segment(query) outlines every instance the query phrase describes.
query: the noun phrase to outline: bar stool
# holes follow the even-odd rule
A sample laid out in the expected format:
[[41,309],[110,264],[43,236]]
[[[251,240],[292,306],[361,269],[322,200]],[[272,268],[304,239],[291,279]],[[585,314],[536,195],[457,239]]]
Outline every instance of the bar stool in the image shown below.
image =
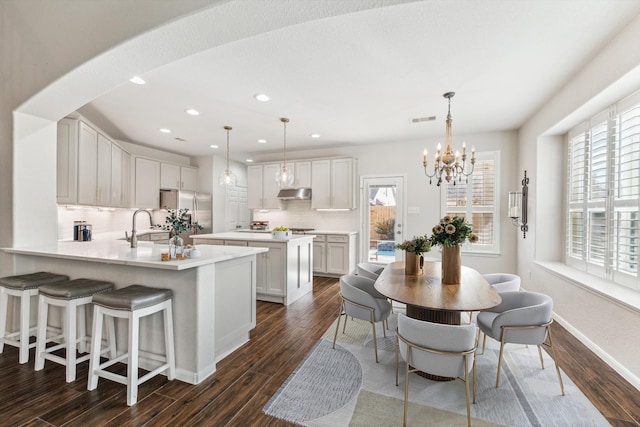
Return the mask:
[[[77,358],[76,350],[86,354],[86,344],[90,342],[89,338],[86,333],[86,310],[91,302],[94,295],[114,290],[114,284],[109,282],[82,278],[64,282],[42,285],[39,289],[39,298],[35,371],[43,370],[46,359],[66,366],[66,382],[74,382],[76,377],[76,365],[89,359],[89,353]],[[62,334],[47,338],[48,314],[49,305],[60,307],[65,309]],[[109,334],[107,342],[111,345],[112,357],[115,357],[115,334],[114,321],[108,325]],[[52,353],[63,348],[67,350],[64,358]],[[54,341],[59,342],[62,338],[63,343],[46,348],[46,343]]]
[[[153,288],[140,285],[133,285],[111,292],[97,295],[93,298],[94,310],[88,385],[88,390],[95,390],[100,376],[116,382],[127,385],[127,405],[131,406],[137,402],[138,386],[158,374],[166,370],[168,379],[172,381],[175,377],[175,361],[173,327],[172,302],[173,292],[168,289]],[[139,322],[141,318],[161,311],[164,315],[165,356],[158,358],[165,363],[138,379],[139,351]],[[105,315],[128,320],[128,352],[122,355],[101,364],[99,351],[101,339],[102,324]],[[126,359],[128,364],[127,376],[119,375],[105,369]]]
[[[38,272],[33,273],[0,278],[0,353],[3,353],[5,343],[19,348],[19,363],[23,364],[27,362],[29,358],[29,349],[35,347],[36,343],[29,344],[29,337],[34,333],[36,328],[30,328],[30,313],[31,297],[38,294],[38,288],[43,285],[51,283],[61,282],[69,280],[69,276],[45,272]],[[11,333],[7,334],[6,327],[8,307],[8,296],[11,296],[20,298],[20,323],[19,330]]]

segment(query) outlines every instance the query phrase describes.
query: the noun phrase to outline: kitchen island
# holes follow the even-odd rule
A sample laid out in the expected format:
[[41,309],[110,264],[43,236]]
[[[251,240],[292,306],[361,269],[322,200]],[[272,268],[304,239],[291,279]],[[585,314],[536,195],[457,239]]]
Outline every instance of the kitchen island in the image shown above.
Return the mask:
[[[249,332],[256,325],[256,256],[266,252],[267,248],[255,247],[231,247],[201,246],[199,257],[182,260],[160,261],[160,253],[169,251],[166,245],[139,244],[137,248],[130,248],[126,241],[110,239],[85,242],[62,241],[49,245],[19,248],[4,248],[6,252],[15,254],[16,274],[43,271],[68,275],[73,279],[82,277],[113,282],[118,289],[134,284],[170,289],[174,292],[173,303],[177,378],[188,383],[197,384],[216,371],[217,362],[249,340]],[[164,353],[164,340],[161,312],[141,320],[140,345],[141,353]],[[117,336],[118,348],[124,351],[127,341],[125,324],[117,323]],[[151,361],[146,360],[146,364],[141,361],[141,367],[148,369],[155,367]]]
[[295,235],[282,239],[276,239],[270,233],[260,232],[255,233],[239,232],[225,232],[210,234],[200,234],[192,236],[194,243],[200,247],[204,245],[215,245],[268,248],[268,252],[259,254],[257,258],[256,299],[263,301],[275,302],[288,305],[312,291],[313,287],[313,240],[315,236],[311,234]]

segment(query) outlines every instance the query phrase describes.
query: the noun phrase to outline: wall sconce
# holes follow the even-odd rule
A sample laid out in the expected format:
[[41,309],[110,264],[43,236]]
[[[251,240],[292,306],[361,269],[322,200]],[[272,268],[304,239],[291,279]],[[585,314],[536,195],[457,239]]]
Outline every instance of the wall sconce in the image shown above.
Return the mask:
[[528,186],[529,180],[525,169],[524,173],[524,177],[522,180],[522,192],[509,192],[508,207],[509,205],[508,211],[509,217],[514,225],[516,226],[520,225],[520,228],[523,233],[523,238],[526,238],[526,232],[528,231],[527,216]]

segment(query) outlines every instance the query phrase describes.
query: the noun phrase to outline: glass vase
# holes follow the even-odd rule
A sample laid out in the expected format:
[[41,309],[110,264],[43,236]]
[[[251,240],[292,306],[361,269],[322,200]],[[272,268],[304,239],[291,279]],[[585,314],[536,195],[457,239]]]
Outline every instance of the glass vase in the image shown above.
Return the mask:
[[184,241],[179,235],[175,235],[169,239],[169,254],[172,259],[176,259],[178,254],[182,255],[184,252]]
[[452,246],[442,246],[442,267],[441,278],[443,284],[461,284],[461,247],[457,244]]

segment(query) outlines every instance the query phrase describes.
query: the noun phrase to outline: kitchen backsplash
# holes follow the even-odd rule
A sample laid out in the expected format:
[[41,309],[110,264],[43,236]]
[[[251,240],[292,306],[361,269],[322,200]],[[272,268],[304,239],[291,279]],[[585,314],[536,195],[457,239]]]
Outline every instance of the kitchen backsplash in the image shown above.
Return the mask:
[[[73,239],[73,225],[74,221],[85,221],[92,226],[92,233],[94,234],[113,232],[121,232],[124,238],[124,231],[131,232],[132,224],[132,216],[135,210],[129,209],[99,210],[96,208],[69,208],[62,206],[58,206],[58,240],[69,240]],[[150,228],[148,218],[146,214],[142,215],[138,214],[136,219],[138,230],[145,230]],[[164,223],[166,212],[158,211],[153,212],[154,223]]]
[[358,231],[358,211],[318,211],[311,209],[311,200],[293,200],[286,202],[286,209],[266,212],[253,211],[253,220],[260,221],[264,220],[269,222],[270,228],[282,225],[287,227],[314,228],[318,230],[343,231]]

